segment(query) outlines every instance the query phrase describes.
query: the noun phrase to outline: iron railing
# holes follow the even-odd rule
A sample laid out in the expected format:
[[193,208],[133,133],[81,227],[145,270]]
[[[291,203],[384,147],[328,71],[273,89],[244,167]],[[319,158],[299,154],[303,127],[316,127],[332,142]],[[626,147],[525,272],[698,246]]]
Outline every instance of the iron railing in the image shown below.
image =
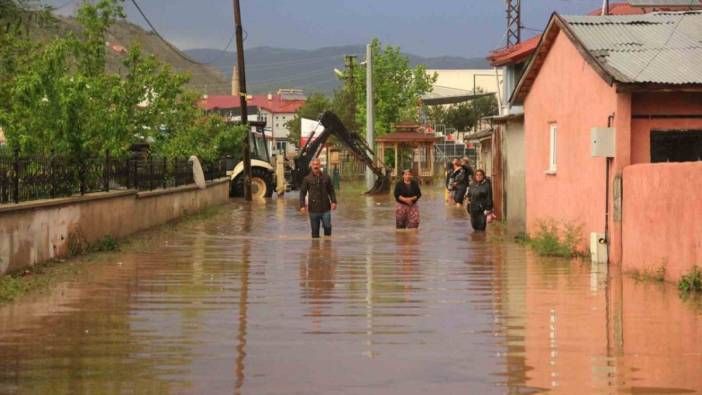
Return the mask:
[[[188,160],[183,158],[171,159],[152,157],[146,158],[113,158],[108,154],[98,157],[89,157],[77,159],[59,155],[42,156],[38,155],[23,155],[18,151],[0,153],[0,204],[70,196],[95,192],[104,192],[123,189],[151,190],[162,188],[170,188],[194,183],[192,165]],[[226,176],[226,159],[201,162],[205,179],[209,181]]]

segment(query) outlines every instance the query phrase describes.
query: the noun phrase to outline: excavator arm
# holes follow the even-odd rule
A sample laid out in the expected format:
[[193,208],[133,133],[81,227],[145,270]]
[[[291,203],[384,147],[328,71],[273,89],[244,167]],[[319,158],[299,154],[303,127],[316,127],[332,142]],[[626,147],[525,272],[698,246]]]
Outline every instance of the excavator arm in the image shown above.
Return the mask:
[[348,131],[336,114],[327,110],[321,115],[320,122],[325,129],[317,136],[310,136],[310,138],[295,159],[295,168],[292,172],[292,177],[293,185],[295,189],[299,188],[305,176],[309,173],[311,161],[318,156],[322,148],[332,134],[336,136],[339,141],[346,146],[355,157],[362,162],[378,177],[374,185],[366,194],[383,194],[388,192],[390,187],[390,182],[389,178],[386,174],[385,168],[377,165],[372,159],[375,155],[372,150],[365,141],[355,132]]

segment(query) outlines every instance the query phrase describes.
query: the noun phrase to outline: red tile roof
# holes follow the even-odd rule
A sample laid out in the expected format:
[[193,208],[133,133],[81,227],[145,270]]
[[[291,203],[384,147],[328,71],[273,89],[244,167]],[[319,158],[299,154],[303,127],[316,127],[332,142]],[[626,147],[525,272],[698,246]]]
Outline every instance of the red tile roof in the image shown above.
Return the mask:
[[[540,34],[511,47],[492,51],[487,58],[491,65],[496,67],[508,64],[518,63],[528,58],[535,50],[541,38]],[[610,15],[626,15],[643,14],[647,10],[637,7],[633,7],[626,3],[614,3],[610,5],[609,12]],[[588,13],[588,15],[599,15],[601,12],[601,7]]]
[[[272,95],[270,101],[267,95],[255,95],[247,100],[247,106],[256,106],[272,113],[294,113],[306,102],[303,100],[284,100],[281,95]],[[215,96],[209,95],[200,102],[200,106],[206,110],[239,108],[241,105],[239,96]]]
[[527,58],[533,53],[536,48],[542,35],[538,35],[511,47],[493,51],[490,54],[487,58],[492,66],[500,66],[508,64],[518,63]]
[[425,133],[411,132],[393,132],[381,136],[376,138],[376,142],[435,142],[440,140],[440,138],[432,134]]

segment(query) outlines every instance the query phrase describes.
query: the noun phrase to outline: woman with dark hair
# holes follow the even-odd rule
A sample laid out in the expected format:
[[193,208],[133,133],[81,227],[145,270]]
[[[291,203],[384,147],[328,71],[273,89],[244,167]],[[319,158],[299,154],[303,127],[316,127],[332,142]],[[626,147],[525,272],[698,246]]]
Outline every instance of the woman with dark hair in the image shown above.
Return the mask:
[[451,185],[453,189],[453,199],[457,206],[462,206],[464,201],[464,197],[470,180],[466,172],[466,170],[459,159],[454,159],[453,164],[454,170],[451,177]]
[[470,215],[472,228],[476,231],[485,231],[487,222],[487,216],[491,214],[493,208],[492,189],[490,181],[487,180],[484,170],[480,169],[475,172],[475,182],[471,184],[467,192],[468,202],[468,212]]
[[418,182],[413,179],[412,171],[408,169],[403,171],[402,179],[396,185],[394,191],[394,195],[397,202],[396,211],[396,229],[414,228],[418,228],[419,224],[419,211],[417,202],[421,196],[421,191]]

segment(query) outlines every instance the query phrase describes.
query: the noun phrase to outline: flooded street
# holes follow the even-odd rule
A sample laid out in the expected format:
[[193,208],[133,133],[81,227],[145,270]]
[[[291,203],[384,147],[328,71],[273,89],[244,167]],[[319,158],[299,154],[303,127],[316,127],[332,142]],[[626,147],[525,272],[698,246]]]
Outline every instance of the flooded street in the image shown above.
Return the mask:
[[231,202],[215,217],[204,219],[142,252],[127,252],[45,295],[31,296],[0,309],[0,394],[120,394],[124,393],[251,394],[524,394],[547,392],[561,394],[669,394],[702,393],[702,309],[695,300],[682,300],[674,286],[638,282],[586,263],[537,258],[515,243],[499,243],[481,234],[472,234],[465,211],[445,205],[442,190],[426,188],[420,204],[421,224],[418,233],[394,230],[394,202],[388,197],[367,197],[344,191],[343,184],[338,208],[333,217],[333,239],[311,240],[306,216],[297,213],[297,194],[248,205],[239,199]]

